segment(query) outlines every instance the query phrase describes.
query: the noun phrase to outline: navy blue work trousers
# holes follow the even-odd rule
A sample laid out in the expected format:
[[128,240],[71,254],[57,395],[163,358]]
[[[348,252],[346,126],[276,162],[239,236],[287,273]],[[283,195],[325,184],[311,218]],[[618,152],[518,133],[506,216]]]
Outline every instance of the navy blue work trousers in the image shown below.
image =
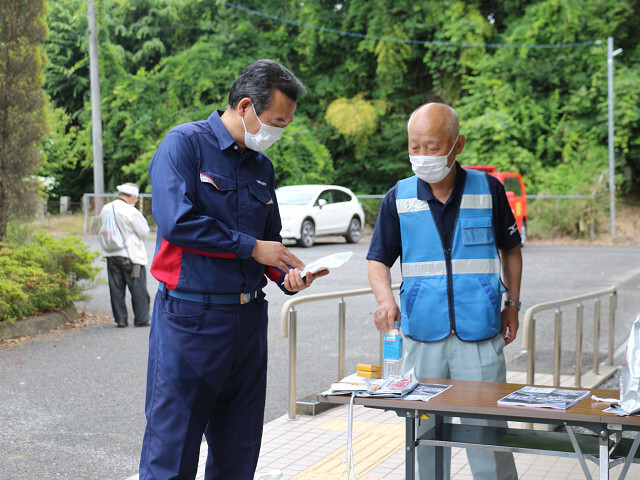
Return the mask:
[[177,299],[159,291],[155,298],[150,331],[146,399],[145,409],[147,424],[144,435],[139,472],[140,480],[194,479],[197,473],[200,448],[203,433],[208,445],[205,480],[224,479],[253,480],[260,450],[266,391],[267,357],[267,303],[263,295],[244,305],[216,305]]

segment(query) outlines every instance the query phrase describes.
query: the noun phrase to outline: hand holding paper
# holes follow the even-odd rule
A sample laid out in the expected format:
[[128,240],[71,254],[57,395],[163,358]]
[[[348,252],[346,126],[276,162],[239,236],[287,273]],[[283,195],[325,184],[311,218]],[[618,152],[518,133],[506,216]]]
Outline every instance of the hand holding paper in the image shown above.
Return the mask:
[[301,272],[301,277],[304,278],[307,273],[315,273],[322,270],[340,267],[353,256],[353,252],[341,252],[335,254],[329,255],[321,258],[305,266],[305,267]]

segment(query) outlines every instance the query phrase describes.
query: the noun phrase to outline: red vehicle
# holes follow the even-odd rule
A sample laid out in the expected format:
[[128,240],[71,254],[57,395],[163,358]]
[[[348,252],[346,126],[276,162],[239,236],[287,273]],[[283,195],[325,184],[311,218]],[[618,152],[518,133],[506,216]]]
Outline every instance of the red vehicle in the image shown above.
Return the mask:
[[504,186],[510,207],[516,220],[517,226],[521,236],[521,242],[524,246],[526,239],[526,226],[528,217],[527,212],[527,200],[525,187],[522,175],[517,173],[505,172],[498,172],[496,166],[488,165],[465,165],[464,168],[482,171],[486,172],[498,179]]

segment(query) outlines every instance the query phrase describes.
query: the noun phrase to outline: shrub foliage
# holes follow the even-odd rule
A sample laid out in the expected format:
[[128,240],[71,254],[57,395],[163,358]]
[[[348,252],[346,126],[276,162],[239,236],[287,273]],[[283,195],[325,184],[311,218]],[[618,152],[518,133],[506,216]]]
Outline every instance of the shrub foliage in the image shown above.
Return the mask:
[[82,298],[83,289],[79,281],[84,279],[89,280],[95,279],[99,269],[92,266],[92,261],[98,253],[93,252],[77,237],[66,237],[59,239],[39,233],[23,243],[0,243],[0,321],[11,322],[24,317],[40,313],[58,310],[69,305],[75,300]]

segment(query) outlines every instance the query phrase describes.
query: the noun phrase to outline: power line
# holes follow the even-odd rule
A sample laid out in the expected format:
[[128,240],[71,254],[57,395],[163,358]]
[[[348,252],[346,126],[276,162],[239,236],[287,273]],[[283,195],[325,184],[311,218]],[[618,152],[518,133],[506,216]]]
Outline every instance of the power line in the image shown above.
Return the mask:
[[300,27],[352,37],[390,42],[420,45],[427,45],[445,47],[474,47],[497,48],[525,48],[546,49],[574,47],[603,44],[601,40],[556,44],[514,44],[492,43],[477,43],[449,42],[417,40],[392,38],[363,34],[308,24],[269,14],[225,1],[220,2],[228,7],[254,15],[284,23],[290,24]]

